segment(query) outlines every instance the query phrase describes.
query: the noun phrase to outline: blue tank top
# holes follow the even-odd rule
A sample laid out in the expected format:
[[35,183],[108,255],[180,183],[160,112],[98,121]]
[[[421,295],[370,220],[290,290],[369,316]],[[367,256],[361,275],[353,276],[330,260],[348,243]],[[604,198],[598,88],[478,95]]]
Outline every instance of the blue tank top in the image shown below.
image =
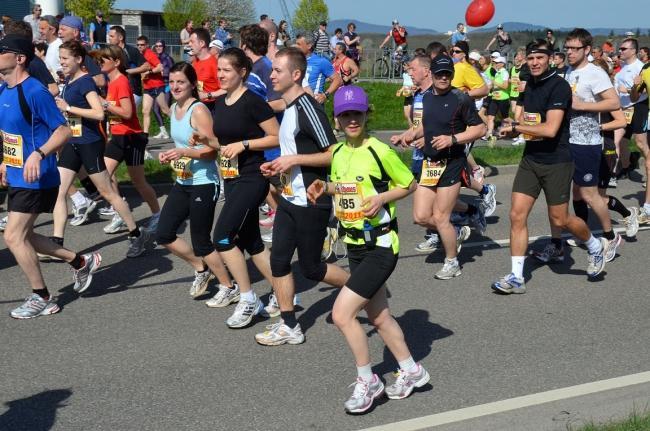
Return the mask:
[[[177,177],[176,181],[182,185],[201,185],[213,183],[219,185],[219,177],[215,160],[182,158],[171,162],[171,166]],[[185,114],[180,120],[176,119],[175,108],[176,110],[176,102],[171,106],[170,119],[171,137],[174,141],[176,148],[190,148],[188,144],[188,139],[196,130],[191,126],[190,121],[194,108],[198,105],[203,103],[197,102],[191,105]],[[205,146],[196,146],[195,149],[201,149]]]

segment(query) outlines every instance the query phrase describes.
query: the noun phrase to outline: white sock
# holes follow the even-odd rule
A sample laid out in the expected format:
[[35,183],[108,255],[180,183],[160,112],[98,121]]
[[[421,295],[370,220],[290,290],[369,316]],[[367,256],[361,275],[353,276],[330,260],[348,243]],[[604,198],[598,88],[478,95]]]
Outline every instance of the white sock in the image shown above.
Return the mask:
[[650,203],[644,203],[643,209],[646,214],[650,214]]
[[253,290],[249,290],[249,291],[240,293],[240,298],[246,302],[250,303],[254,303],[255,302],[257,298],[254,291]]
[[367,382],[369,382],[373,380],[373,374],[370,362],[366,365],[361,367],[357,366],[357,373],[360,378]]
[[80,191],[76,191],[71,197],[71,199],[77,208],[85,206],[86,202],[86,198]]
[[524,266],[525,256],[512,256],[511,259],[512,273],[519,279],[523,279],[523,270]]
[[413,356],[409,356],[408,358],[402,361],[398,361],[400,369],[405,371],[409,373],[415,373],[417,370],[417,364],[412,357]]
[[601,251],[601,245],[600,240],[596,239],[592,234],[589,239],[585,243],[586,247],[588,248],[589,254],[596,254]]
[[451,265],[457,266],[458,264],[458,262],[457,257],[455,257],[450,259],[446,258],[445,259],[445,263],[449,263]]

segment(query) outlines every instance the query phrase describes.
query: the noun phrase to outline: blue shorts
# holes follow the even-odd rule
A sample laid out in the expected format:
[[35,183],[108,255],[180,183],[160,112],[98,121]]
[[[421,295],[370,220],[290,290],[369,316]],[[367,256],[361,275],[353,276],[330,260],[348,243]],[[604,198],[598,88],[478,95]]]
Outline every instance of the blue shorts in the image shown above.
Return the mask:
[[597,187],[599,183],[599,179],[601,166],[602,148],[600,145],[582,145],[570,144],[570,149],[574,162],[575,168],[573,176],[573,182],[580,187]]
[[144,92],[148,95],[155,99],[159,94],[163,94],[165,91],[165,86],[161,86],[159,87],[158,87],[150,89],[145,89]]

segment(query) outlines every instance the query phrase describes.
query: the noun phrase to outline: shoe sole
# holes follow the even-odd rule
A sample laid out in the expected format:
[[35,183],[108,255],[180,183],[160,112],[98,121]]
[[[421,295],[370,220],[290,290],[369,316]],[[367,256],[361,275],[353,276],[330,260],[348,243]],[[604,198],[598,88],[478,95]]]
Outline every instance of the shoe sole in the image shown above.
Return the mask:
[[90,270],[87,280],[84,286],[78,290],[74,290],[80,294],[86,291],[90,285],[92,281],[93,277],[93,275],[99,267],[101,264],[102,260],[101,255],[97,254],[93,254],[92,257],[93,259],[96,263],[94,267]]
[[88,219],[89,218],[89,214],[95,209],[97,204],[96,202],[91,200],[91,202],[87,209],[84,213],[82,218],[80,222],[74,222],[74,218],[70,223],[70,225],[75,226],[80,226],[84,224]]
[[127,226],[125,224],[121,224],[118,228],[114,229],[108,229],[104,228],[103,231],[106,234],[110,234],[108,235],[115,234],[128,230]]
[[194,298],[198,297],[204,294],[207,289],[208,286],[210,281],[215,278],[214,274],[210,274],[210,275],[207,280],[206,280],[200,285],[198,290],[196,292],[192,293],[190,291],[190,295],[193,299]]
[[415,388],[420,388],[427,384],[430,380],[430,376],[428,372],[425,369],[425,375],[406,391],[404,395],[401,396],[397,395],[391,395],[387,393],[386,394],[389,399],[397,400],[398,399],[403,399],[409,397],[412,393]]
[[434,277],[439,280],[450,280],[461,275],[462,273],[463,272],[459,270],[459,271],[450,276],[438,276],[437,273]]
[[231,298],[228,302],[216,304],[214,305],[210,305],[209,301],[210,300],[206,301],[206,306],[210,308],[224,308],[234,303],[238,303],[240,299],[240,295],[239,294]]
[[350,410],[346,408],[345,410],[349,413],[354,414],[364,413],[370,409],[374,404],[374,401],[380,397],[385,394],[385,387],[382,383],[382,386],[379,391],[378,391],[371,397],[371,401],[368,406],[362,409],[358,409]]
[[32,316],[15,316],[12,314],[10,314],[11,317],[18,320],[26,320],[42,316],[52,315],[57,313],[61,310],[59,306],[55,304],[55,307],[52,307],[48,310],[47,308],[42,311],[42,312],[36,315]]
[[256,342],[261,345],[270,346],[277,346],[286,344],[293,345],[297,345],[301,344],[305,342],[305,338],[303,334],[303,338],[298,340],[288,339],[284,339],[273,341],[261,341],[256,338],[258,337],[255,337]]
[[491,287],[493,290],[499,293],[504,294],[522,294],[526,293],[526,291],[525,287],[517,289],[507,289],[503,288],[498,284],[494,283]]
[[419,249],[416,247],[413,249],[417,252],[424,253],[429,253],[433,252],[437,250],[437,247],[435,248],[424,250],[426,249]]
[[268,312],[265,307],[261,314],[264,317],[268,317],[273,318],[277,317],[281,315],[281,313],[279,309],[278,310],[271,313]]

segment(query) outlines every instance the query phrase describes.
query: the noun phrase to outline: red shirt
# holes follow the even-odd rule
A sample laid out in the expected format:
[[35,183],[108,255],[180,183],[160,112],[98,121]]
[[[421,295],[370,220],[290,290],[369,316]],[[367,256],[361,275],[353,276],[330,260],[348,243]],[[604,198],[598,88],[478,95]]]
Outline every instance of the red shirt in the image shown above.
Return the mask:
[[[198,91],[205,92],[214,92],[220,89],[220,85],[217,77],[218,61],[216,57],[209,55],[205,60],[194,59],[193,66],[197,74]],[[203,102],[208,101],[213,101],[214,99],[202,99]]]
[[[405,44],[408,40],[406,38],[407,34],[406,30],[402,27],[398,28],[400,29],[394,28],[392,29],[391,33],[394,40],[397,46]],[[400,35],[400,30],[403,30],[404,36]]]
[[142,129],[139,122],[134,97],[127,77],[121,74],[116,80],[108,82],[108,87],[106,101],[115,106],[121,107],[120,100],[126,98],[130,99],[132,107],[132,112],[131,117],[127,120],[113,114],[109,114],[109,124],[112,135],[125,135],[137,133],[141,133]]
[[[165,85],[162,75],[162,71],[158,73],[150,73],[142,80],[143,84],[143,88],[146,90],[153,89],[161,87]],[[156,67],[161,63],[157,56],[152,50],[147,47],[144,51],[143,54],[144,59],[151,65],[152,69]]]

